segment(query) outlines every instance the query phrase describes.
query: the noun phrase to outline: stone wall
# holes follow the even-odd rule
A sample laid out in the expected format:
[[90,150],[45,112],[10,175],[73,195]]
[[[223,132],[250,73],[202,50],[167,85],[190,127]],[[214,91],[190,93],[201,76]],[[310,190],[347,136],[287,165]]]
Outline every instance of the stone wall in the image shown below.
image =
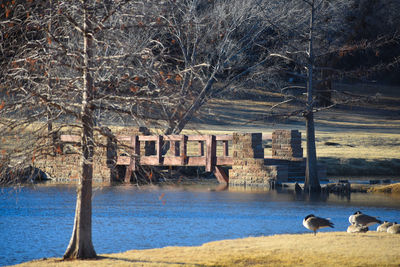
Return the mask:
[[238,185],[245,186],[249,185],[254,186],[269,186],[274,182],[280,182],[287,181],[287,166],[281,165],[283,166],[274,165],[276,166],[264,166],[264,150],[262,144],[262,133],[233,133],[232,150],[233,164],[232,169],[229,170],[229,185]]
[[301,144],[301,133],[297,130],[275,130],[272,134],[272,157],[278,159],[288,159],[290,160],[298,158],[303,158],[303,150]]
[[[57,182],[74,183],[78,182],[81,175],[81,163],[80,144],[75,142],[65,142],[61,143],[59,139],[55,156],[49,155],[37,159],[34,163],[34,167],[38,168],[45,172],[53,179]],[[114,176],[112,174],[115,167],[115,160],[116,156],[119,151],[115,151],[117,147],[114,141],[100,134],[95,134],[94,138],[96,143],[93,160],[93,182],[98,183],[111,183]],[[116,132],[117,135],[142,135],[147,134],[150,132],[144,127],[128,127]],[[68,134],[79,134],[76,132],[72,133],[65,133]]]
[[[306,164],[306,158],[303,157],[303,152],[301,134],[298,130],[275,130],[272,134],[272,158],[265,158],[265,165],[286,165],[288,169],[288,176],[289,181],[304,181],[305,176]],[[326,178],[326,167],[319,162],[318,165],[318,176],[321,180]]]

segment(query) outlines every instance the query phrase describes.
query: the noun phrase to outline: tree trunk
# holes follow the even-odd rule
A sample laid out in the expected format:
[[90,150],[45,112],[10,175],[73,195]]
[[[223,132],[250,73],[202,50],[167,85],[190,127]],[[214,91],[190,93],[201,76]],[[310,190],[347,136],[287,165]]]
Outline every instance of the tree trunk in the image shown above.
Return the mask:
[[92,54],[92,40],[90,22],[87,16],[87,9],[84,4],[84,22],[83,45],[84,62],[83,73],[83,88],[81,112],[82,133],[81,137],[82,151],[81,167],[82,171],[78,187],[76,208],[73,232],[69,245],[64,255],[64,259],[82,259],[95,258],[96,254],[92,242],[92,187],[93,165],[93,154],[94,150],[93,129],[94,122],[93,115],[93,80],[91,76],[90,69]]
[[306,171],[304,189],[307,192],[319,192],[321,189],[318,176],[317,169],[317,162],[315,140],[315,132],[313,110],[314,105],[313,94],[313,74],[314,58],[313,47],[314,21],[315,5],[314,0],[310,2],[311,10],[310,22],[309,35],[309,56],[308,73],[307,92],[308,96],[307,101],[307,110],[305,114],[306,124],[306,140],[307,146]]
[[[52,124],[53,117],[53,113],[52,109],[49,104],[47,107],[47,125],[48,135],[47,139],[49,143],[48,142],[49,151],[52,156],[56,156],[56,150],[57,134],[53,132],[53,122]],[[47,67],[48,81],[47,79],[48,87],[48,97],[50,101],[52,96],[51,66],[51,62],[52,58],[50,57],[48,62],[47,63]],[[47,37],[49,41],[51,37],[51,35],[50,37],[52,30],[52,11],[53,7],[52,4],[52,0],[49,0],[49,17]],[[50,54],[51,45],[49,42],[47,45],[48,50],[48,54]]]
[[314,117],[312,112],[306,116],[306,149],[307,153],[306,164],[306,173],[304,189],[307,192],[319,192],[321,189],[318,176],[318,172],[316,152],[315,139]]

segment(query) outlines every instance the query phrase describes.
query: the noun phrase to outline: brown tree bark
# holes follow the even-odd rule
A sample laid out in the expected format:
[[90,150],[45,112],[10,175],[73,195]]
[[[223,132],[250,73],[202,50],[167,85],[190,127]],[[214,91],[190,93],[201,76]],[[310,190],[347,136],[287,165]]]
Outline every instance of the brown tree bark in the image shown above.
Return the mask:
[[314,23],[315,1],[313,0],[309,2],[311,11],[310,19],[309,38],[308,64],[307,69],[308,69],[307,94],[307,110],[305,114],[306,124],[306,148],[307,152],[306,165],[306,171],[304,189],[307,192],[320,192],[321,188],[319,183],[316,152],[315,137],[314,115],[313,112],[314,105],[313,80],[314,54],[313,48],[314,30]]
[[84,4],[84,16],[83,49],[84,58],[83,79],[83,87],[81,113],[82,131],[82,154],[81,165],[82,171],[78,186],[76,207],[74,225],[72,236],[68,247],[64,255],[64,259],[79,259],[96,258],[96,253],[92,241],[92,188],[93,166],[93,154],[94,150],[93,129],[94,124],[93,113],[93,80],[91,76],[90,68],[92,57],[92,40],[91,29],[86,7]]
[[304,190],[307,192],[319,192],[321,189],[319,181],[318,172],[317,161],[315,141],[315,134],[314,119],[313,112],[306,115],[306,148],[307,153],[306,164],[306,172]]

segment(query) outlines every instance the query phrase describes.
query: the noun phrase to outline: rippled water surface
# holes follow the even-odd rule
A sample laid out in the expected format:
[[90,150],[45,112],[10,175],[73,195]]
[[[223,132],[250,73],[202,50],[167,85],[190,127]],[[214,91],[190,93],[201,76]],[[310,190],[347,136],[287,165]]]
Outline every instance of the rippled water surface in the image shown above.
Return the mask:
[[[98,254],[124,251],[134,249],[158,248],[168,246],[185,246],[199,245],[210,241],[287,233],[303,233],[308,231],[302,225],[302,220],[305,215],[312,213],[319,216],[328,217],[335,223],[335,229],[326,229],[322,231],[346,231],[348,224],[348,216],[358,210],[379,217],[383,220],[400,221],[400,199],[381,194],[352,194],[350,199],[332,195],[317,199],[311,199],[288,192],[229,189],[225,191],[212,190],[213,185],[201,186],[148,186],[138,188],[134,186],[119,186],[95,188],[93,199],[93,241],[95,249]],[[71,186],[37,186],[17,189],[13,188],[0,188],[0,265],[8,265],[45,257],[61,257],[66,249],[72,232],[76,197],[76,189]]]

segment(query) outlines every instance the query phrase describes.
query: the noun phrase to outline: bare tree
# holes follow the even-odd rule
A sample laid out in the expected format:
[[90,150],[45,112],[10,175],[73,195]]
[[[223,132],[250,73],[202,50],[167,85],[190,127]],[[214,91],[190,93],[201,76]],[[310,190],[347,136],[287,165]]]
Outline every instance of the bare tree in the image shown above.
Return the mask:
[[263,41],[262,37],[266,29],[264,21],[260,16],[261,12],[257,5],[258,0],[234,1],[229,0],[217,1],[183,0],[167,1],[169,8],[161,10],[160,17],[161,22],[169,26],[160,30],[158,40],[162,49],[156,55],[162,67],[161,74],[162,81],[169,87],[174,88],[179,95],[180,105],[162,110],[162,114],[168,123],[163,133],[168,134],[178,134],[208,100],[230,92],[233,87],[244,83],[248,75],[254,67],[262,63],[263,58],[254,53],[250,57],[251,51],[255,51]]
[[[158,6],[149,1],[54,1],[49,2],[31,3],[10,2],[7,7],[7,22],[2,22],[0,26],[8,32],[9,44],[18,44],[18,40],[23,40],[19,45],[3,47],[7,53],[2,59],[3,70],[1,79],[5,92],[2,96],[0,115],[1,130],[8,136],[15,136],[25,141],[17,144],[14,151],[8,150],[2,159],[16,157],[21,166],[25,166],[53,151],[48,140],[63,129],[78,130],[81,134],[81,173],[78,186],[75,219],[72,236],[64,257],[79,259],[97,257],[92,242],[92,193],[93,155],[95,147],[103,145],[94,141],[94,132],[110,135],[102,126],[127,117],[134,121],[149,121],[158,119],[157,114],[161,108],[177,104],[176,93],[168,87],[150,81],[145,81],[149,86],[138,87],[137,83],[141,80],[141,66],[146,65],[146,73],[155,73],[158,67],[148,59],[149,49],[157,49],[158,43],[150,28],[159,27],[157,17],[151,15],[151,10],[157,10]],[[148,112],[139,113],[131,107],[137,107]]]
[[[273,44],[265,48],[265,52],[271,60],[266,64],[269,77],[281,80],[280,91],[306,89],[306,97],[303,108],[293,111],[288,111],[286,115],[295,115],[300,114],[305,118],[306,126],[306,152],[307,150],[305,191],[320,191],[320,186],[317,171],[317,160],[315,142],[314,114],[317,110],[315,91],[316,76],[314,72],[325,69],[321,64],[323,58],[343,44],[342,32],[347,30],[344,22],[350,1],[301,0],[289,0],[287,1],[273,1],[263,2],[259,7],[265,11],[265,17],[272,30],[272,34],[268,37],[274,40]],[[284,102],[285,103],[296,100],[294,96]],[[301,83],[292,83],[296,79]]]
[[[321,0],[290,0],[286,1],[264,1],[258,6],[265,11],[264,17],[271,27],[271,34],[267,37],[272,40],[269,45],[265,47],[265,55],[271,59],[263,66],[264,70],[258,73],[278,82],[271,87],[277,87],[283,93],[290,90],[306,91],[306,97],[300,96],[288,96],[281,104],[300,102],[302,106],[294,110],[288,110],[282,114],[271,114],[286,117],[300,115],[304,117],[306,124],[306,134],[307,148],[305,191],[320,191],[315,142],[314,113],[332,107],[340,103],[355,103],[366,100],[366,97],[351,95],[340,95],[340,92],[334,91],[329,88],[322,88],[322,96],[317,94],[316,89],[322,84],[328,85],[332,79],[341,79],[345,77],[359,77],[378,72],[386,68],[391,68],[399,62],[399,57],[395,54],[388,58],[384,64],[380,62],[371,65],[366,62],[360,62],[355,66],[341,66],[343,59],[343,55],[356,53],[360,54],[375,50],[378,55],[379,47],[397,46],[398,42],[398,35],[390,30],[385,30],[386,35],[379,35],[367,40],[353,39],[355,24],[351,22],[355,15],[354,7],[358,5],[363,1]],[[390,8],[399,4],[392,1],[378,4]],[[397,19],[390,11],[390,19],[385,19],[387,26]],[[338,101],[332,102],[330,98],[331,93],[336,93]],[[321,99],[327,102],[321,107]],[[323,99],[324,95],[330,99]],[[279,107],[279,103],[273,107]]]
[[[91,237],[91,211],[93,156],[95,146],[102,146],[94,140],[94,132],[110,135],[103,127],[111,123],[122,124],[126,121],[161,125],[167,134],[178,134],[208,100],[260,74],[265,78],[274,78],[275,73],[289,73],[307,84],[307,96],[305,108],[295,112],[303,114],[307,125],[307,161],[306,190],[319,190],[315,145],[314,114],[317,110],[314,96],[315,70],[324,69],[320,65],[320,58],[338,49],[343,43],[342,32],[346,31],[343,21],[348,6],[347,1],[309,0],[264,1],[258,0],[236,1],[232,0],[210,1],[193,0],[161,1],[157,2],[148,0],[102,1],[53,1],[8,1],[2,9],[0,27],[1,76],[0,129],[4,135],[19,141],[14,148],[2,149],[1,164],[24,166],[49,153],[54,153],[52,140],[54,135],[65,129],[78,130],[81,134],[81,175],[78,187],[75,220],[72,238],[63,258],[92,258],[96,256]],[[262,68],[269,70],[267,74],[257,71]],[[295,88],[302,86],[288,84]],[[8,140],[2,140],[2,147]]]

